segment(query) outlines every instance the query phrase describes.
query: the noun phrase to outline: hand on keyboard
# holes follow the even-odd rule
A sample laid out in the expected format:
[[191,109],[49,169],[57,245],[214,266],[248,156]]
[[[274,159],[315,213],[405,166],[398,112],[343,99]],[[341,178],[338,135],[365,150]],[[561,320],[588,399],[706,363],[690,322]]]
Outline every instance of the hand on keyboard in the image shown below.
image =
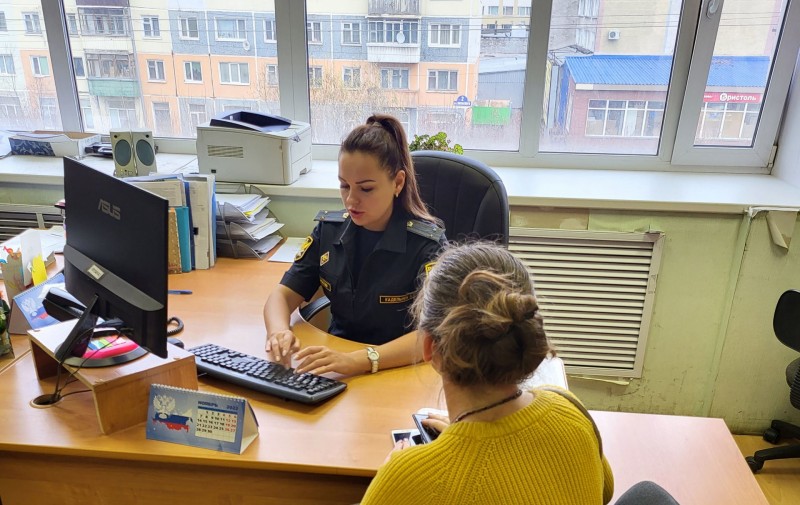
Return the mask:
[[303,349],[295,355],[295,359],[299,363],[296,368],[297,373],[303,373],[322,374],[332,372],[347,376],[358,375],[370,371],[371,365],[368,359],[365,351],[361,351],[346,353],[335,351],[323,346],[311,346]]
[[292,369],[270,361],[212,344],[205,344],[187,350],[195,355],[198,372],[204,372],[210,376],[261,392],[287,399],[310,404],[319,403],[343,391],[346,387],[346,383],[309,373],[297,373]]

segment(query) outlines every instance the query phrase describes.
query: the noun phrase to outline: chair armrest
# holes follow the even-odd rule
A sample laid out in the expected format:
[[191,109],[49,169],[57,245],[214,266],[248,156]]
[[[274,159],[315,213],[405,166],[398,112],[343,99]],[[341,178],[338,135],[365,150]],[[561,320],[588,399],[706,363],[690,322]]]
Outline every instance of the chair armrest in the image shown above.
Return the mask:
[[308,322],[318,313],[330,305],[330,301],[326,296],[322,296],[299,309],[299,313],[304,320]]

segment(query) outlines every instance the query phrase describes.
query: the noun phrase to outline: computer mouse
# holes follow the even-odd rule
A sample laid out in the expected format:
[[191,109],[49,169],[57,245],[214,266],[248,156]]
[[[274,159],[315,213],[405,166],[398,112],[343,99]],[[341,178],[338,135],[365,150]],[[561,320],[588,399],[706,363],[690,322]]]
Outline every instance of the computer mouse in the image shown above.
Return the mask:
[[175,337],[168,337],[167,341],[171,344],[184,349],[184,345],[183,341]]

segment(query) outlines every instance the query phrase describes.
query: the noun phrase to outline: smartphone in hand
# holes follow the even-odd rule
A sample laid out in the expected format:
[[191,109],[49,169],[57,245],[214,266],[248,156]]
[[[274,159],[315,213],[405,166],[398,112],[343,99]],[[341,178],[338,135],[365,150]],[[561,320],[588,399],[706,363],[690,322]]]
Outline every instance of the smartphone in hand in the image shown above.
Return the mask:
[[428,414],[417,414],[412,415],[420,434],[420,438],[422,443],[430,443],[438,437],[440,433],[439,431],[433,428],[426,426],[422,423],[422,420],[428,418]]

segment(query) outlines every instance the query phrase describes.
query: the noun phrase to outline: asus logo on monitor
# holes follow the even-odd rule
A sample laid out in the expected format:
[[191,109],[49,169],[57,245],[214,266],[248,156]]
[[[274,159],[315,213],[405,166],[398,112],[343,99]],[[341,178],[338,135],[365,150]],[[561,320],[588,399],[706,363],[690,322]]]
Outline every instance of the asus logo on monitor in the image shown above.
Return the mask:
[[112,205],[107,201],[100,198],[98,204],[98,210],[104,213],[117,220],[120,220],[121,218],[120,208],[116,205]]

